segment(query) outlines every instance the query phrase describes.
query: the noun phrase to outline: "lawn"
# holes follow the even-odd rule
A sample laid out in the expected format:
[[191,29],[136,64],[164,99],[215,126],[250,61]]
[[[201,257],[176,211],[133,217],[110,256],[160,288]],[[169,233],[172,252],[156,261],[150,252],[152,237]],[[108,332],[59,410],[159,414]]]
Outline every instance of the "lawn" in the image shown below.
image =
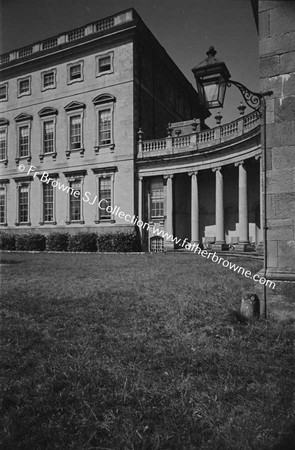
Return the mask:
[[[253,281],[193,254],[63,254],[1,253],[2,265],[1,345],[1,448],[7,450],[66,449],[83,450],[97,449],[237,450],[281,448],[294,419],[292,404],[294,385],[293,337],[289,326],[262,319],[252,324],[240,323],[232,310],[239,308],[243,289],[253,291]],[[239,264],[255,273],[261,268],[261,261],[239,258]]]

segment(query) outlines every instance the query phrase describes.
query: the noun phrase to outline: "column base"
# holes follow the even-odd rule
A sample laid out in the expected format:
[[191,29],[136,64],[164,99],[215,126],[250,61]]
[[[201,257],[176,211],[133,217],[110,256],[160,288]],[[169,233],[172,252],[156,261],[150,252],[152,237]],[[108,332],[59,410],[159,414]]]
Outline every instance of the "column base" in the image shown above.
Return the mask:
[[259,255],[263,256],[264,254],[264,243],[262,240],[258,245],[256,249],[256,251]]
[[[260,301],[260,310],[262,318],[266,314],[269,319],[273,318],[277,320],[284,321],[293,322],[295,327],[295,273],[286,272],[272,273],[267,270],[266,277],[268,281],[268,286],[260,284],[259,282],[255,282],[254,289]],[[258,274],[260,277],[264,277],[264,272],[262,269]],[[266,293],[266,306],[264,302],[264,289]],[[269,286],[270,282],[275,283],[275,287]]]
[[234,249],[235,251],[244,252],[254,251],[255,249],[254,245],[253,245],[248,242],[246,243],[239,243],[234,245]]
[[215,251],[222,251],[227,250],[229,249],[229,245],[224,242],[214,242],[216,243],[212,244],[211,249]]
[[164,251],[174,251],[174,242],[172,242],[166,241],[164,244]]

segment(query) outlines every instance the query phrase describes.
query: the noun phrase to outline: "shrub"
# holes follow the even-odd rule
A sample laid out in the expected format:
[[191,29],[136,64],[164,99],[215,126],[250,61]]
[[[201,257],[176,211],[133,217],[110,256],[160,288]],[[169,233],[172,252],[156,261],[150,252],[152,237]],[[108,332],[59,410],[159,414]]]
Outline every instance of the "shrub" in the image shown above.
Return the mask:
[[54,232],[47,236],[47,250],[50,251],[62,251],[66,252],[68,250],[69,238],[69,233],[65,232]]
[[2,232],[4,233],[0,233],[0,250],[15,250],[16,246],[16,238],[15,234],[6,232]]
[[72,235],[69,236],[68,251],[79,252],[96,252],[97,250],[97,235],[96,233],[86,232],[79,232],[79,233]]
[[97,237],[97,247],[99,252],[134,252],[141,251],[141,245],[139,235],[135,232],[117,232],[115,233],[106,233],[101,235]]
[[46,248],[46,236],[41,234],[35,233],[29,233],[21,235],[17,235],[16,240],[16,250],[27,251],[44,251]]

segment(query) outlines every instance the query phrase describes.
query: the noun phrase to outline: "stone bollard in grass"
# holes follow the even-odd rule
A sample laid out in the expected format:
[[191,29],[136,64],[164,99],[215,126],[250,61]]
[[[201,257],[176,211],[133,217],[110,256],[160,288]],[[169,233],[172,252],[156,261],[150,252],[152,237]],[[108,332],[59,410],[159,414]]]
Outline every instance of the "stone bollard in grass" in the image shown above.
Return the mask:
[[260,303],[258,298],[256,294],[254,293],[244,293],[242,298],[240,310],[241,314],[245,317],[250,320],[253,319],[258,319],[260,316]]

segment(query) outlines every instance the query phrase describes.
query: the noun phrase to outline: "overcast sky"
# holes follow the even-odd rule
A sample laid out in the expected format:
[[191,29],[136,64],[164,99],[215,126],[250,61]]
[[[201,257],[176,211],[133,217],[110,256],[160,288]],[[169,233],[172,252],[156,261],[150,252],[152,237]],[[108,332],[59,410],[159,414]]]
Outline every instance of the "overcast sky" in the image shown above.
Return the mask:
[[[209,46],[214,45],[217,51],[217,57],[225,61],[233,79],[241,82],[254,91],[259,91],[258,66],[258,38],[251,6],[250,0],[93,0],[1,0],[1,53],[38,41],[115,13],[133,6],[141,16],[143,20],[192,84],[196,85],[190,68],[202,61]],[[224,116],[223,123],[233,120],[238,114],[237,107],[242,99],[237,88],[231,87],[227,91],[224,108],[221,112]],[[209,125],[214,125],[216,121],[210,119]],[[211,110],[213,116],[217,113],[217,109]],[[246,113],[251,111],[247,108]]]

